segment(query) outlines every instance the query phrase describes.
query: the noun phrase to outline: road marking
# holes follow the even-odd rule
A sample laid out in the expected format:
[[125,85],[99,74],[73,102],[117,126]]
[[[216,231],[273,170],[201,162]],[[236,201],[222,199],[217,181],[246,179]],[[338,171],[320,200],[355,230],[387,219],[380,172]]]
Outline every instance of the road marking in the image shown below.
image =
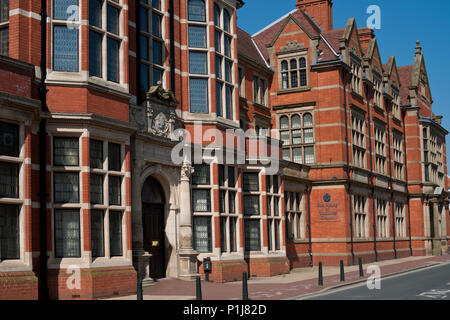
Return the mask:
[[419,296],[426,297],[434,299],[446,299],[448,295],[449,293],[450,295],[450,290],[446,290],[432,289],[432,290],[425,292],[424,292],[416,296]]

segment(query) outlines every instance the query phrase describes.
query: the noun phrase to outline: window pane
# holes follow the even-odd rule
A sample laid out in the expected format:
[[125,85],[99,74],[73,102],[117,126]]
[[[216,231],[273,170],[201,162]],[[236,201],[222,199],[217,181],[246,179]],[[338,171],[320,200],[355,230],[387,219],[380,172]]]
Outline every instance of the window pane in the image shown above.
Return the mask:
[[208,89],[207,87],[208,83],[208,79],[197,79],[191,78],[190,81],[190,112],[197,113],[208,113]]
[[65,26],[54,26],[53,33],[54,31],[53,56],[53,69],[56,71],[74,72],[78,72],[78,29],[74,28],[70,29]]
[[55,19],[62,20],[66,20],[70,17],[71,19],[74,14],[77,14],[76,19],[77,21],[78,19],[78,0],[54,0],[53,3],[53,18]]
[[223,29],[228,32],[230,32],[230,15],[227,10],[224,9],[223,12],[224,22],[223,20],[224,25],[223,23]]
[[267,225],[268,243],[268,250],[271,251],[273,250],[272,237],[273,220],[269,220],[267,221]]
[[289,121],[288,117],[284,116],[280,118],[280,128],[283,129],[288,129],[289,127]]
[[122,162],[121,161],[121,146],[118,144],[112,143],[108,143],[108,154],[109,168],[107,169],[114,171],[121,171]]
[[91,174],[90,179],[90,193],[91,203],[94,204],[102,204],[104,203],[103,196],[103,175]]
[[280,250],[280,220],[275,220],[275,250]]
[[229,82],[231,82],[232,76],[232,62],[228,61],[226,61],[225,64],[225,80]]
[[189,26],[189,46],[191,47],[202,48],[206,48],[206,28],[201,26]]
[[236,236],[237,232],[236,231],[236,223],[237,219],[235,218],[231,218],[230,216],[229,221],[229,226],[230,244],[230,252],[236,252],[237,250],[237,243]]
[[226,92],[225,90],[226,96],[226,101],[225,99],[226,105],[226,118],[228,119],[232,119],[233,117],[233,109],[232,90],[233,90],[230,86],[226,86]]
[[216,78],[221,79],[222,79],[222,58],[218,56],[215,57],[215,62]]
[[233,188],[235,187],[235,171],[234,167],[229,166],[228,169],[228,187]]
[[305,129],[304,131],[304,135],[305,143],[312,143],[314,142],[313,133],[313,129]]
[[290,153],[290,149],[283,149],[283,156],[282,154],[283,160],[289,161],[291,160]]
[[110,244],[110,256],[123,256],[122,233],[122,212],[118,211],[109,211],[109,222]]
[[148,61],[150,60],[149,53],[149,38],[145,36],[141,35],[140,38],[140,49],[141,59]]
[[0,29],[0,54],[6,56],[10,55],[9,54],[9,28],[7,27],[5,28]]
[[218,167],[219,182],[219,186],[224,186],[225,184],[225,166],[221,164],[219,164]]
[[222,213],[226,213],[226,207],[225,203],[226,197],[226,191],[222,190],[220,190],[219,193],[219,212]]
[[99,210],[91,210],[91,244],[92,256],[93,258],[98,257],[105,257],[104,242],[104,215],[103,211]]
[[218,82],[216,82],[216,108],[217,116],[223,116],[222,109],[223,108],[222,103],[222,87],[223,87],[222,83]]
[[107,55],[108,53],[107,62],[107,79],[108,81],[119,82],[119,41],[115,40],[111,38],[107,38]]
[[150,84],[149,83],[149,66],[145,64],[141,64],[140,83],[141,90],[144,92],[147,92],[149,88]]
[[221,217],[220,220],[220,236],[221,248],[221,252],[227,252],[227,243],[226,239],[227,227],[226,225],[227,219],[226,217]]
[[259,196],[257,195],[245,195],[244,198],[244,215],[252,216],[253,215],[260,215],[259,200]]
[[292,143],[293,145],[298,144],[302,144],[301,130],[293,130],[292,133]]
[[193,217],[194,227],[194,249],[200,253],[207,253],[212,251],[212,247],[211,224],[211,217]]
[[290,62],[290,69],[292,70],[296,70],[297,68],[297,61],[294,59],[293,58]]
[[161,38],[162,36],[162,32],[161,28],[162,18],[159,14],[153,13],[152,14],[152,34],[157,37]]
[[286,61],[282,61],[281,66],[281,70],[284,71],[288,71],[288,62]]
[[297,163],[302,164],[302,149],[300,148],[294,148],[293,151],[293,162]]
[[199,21],[203,22],[206,21],[205,4],[206,3],[202,0],[188,0],[188,19],[192,21]]
[[91,76],[102,77],[102,35],[98,33],[91,30],[89,33],[89,72]]
[[93,168],[99,168],[99,169],[103,168],[103,142],[98,140],[95,140],[91,139],[90,142],[90,167]]
[[312,115],[308,113],[307,112],[304,116],[304,127],[311,127],[313,126]]
[[300,70],[300,86],[302,86],[302,87],[307,85],[307,74],[306,70]]
[[4,163],[0,162],[0,197],[11,198],[19,198],[19,165],[17,164]]
[[115,34],[119,34],[119,10],[116,8],[108,4],[107,9],[107,31]]
[[208,189],[195,189],[197,190],[192,190],[192,207],[194,212],[209,212],[211,211],[210,200],[210,190]]
[[289,86],[289,76],[287,72],[283,72],[282,75],[282,87],[283,89],[287,89]]
[[207,164],[202,164],[198,165],[194,165],[194,171],[192,175],[192,184],[195,185],[209,185],[210,183],[210,166]]
[[305,147],[305,163],[307,164],[311,164],[315,162],[314,153],[314,147]]
[[79,143],[78,138],[64,138],[54,137],[54,166],[78,166],[79,162]]
[[214,22],[215,26],[221,27],[220,26],[220,9],[215,3],[214,6]]
[[202,52],[190,52],[189,55],[189,72],[195,74],[207,74],[207,54]]
[[15,259],[20,259],[19,231],[19,207],[11,205],[0,205],[0,260]]
[[293,71],[292,73],[291,71],[291,87],[294,88],[298,87],[298,76],[297,71]]
[[0,3],[0,23],[5,22],[9,20],[9,0],[1,0]]
[[305,58],[301,58],[299,61],[299,67],[302,68],[306,68],[306,60]]
[[161,10],[161,0],[152,0],[152,7],[155,9]]
[[259,184],[258,177],[258,173],[244,173],[243,178],[243,188],[244,192],[257,191],[259,191]]
[[90,0],[89,3],[89,21],[90,25],[96,26],[100,28],[102,27],[102,11],[101,7],[102,7],[101,1],[97,0]]
[[225,42],[224,53],[226,56],[231,58],[231,38],[227,36],[225,36]]
[[0,122],[0,155],[15,157],[19,157],[19,125],[4,122]]
[[117,176],[109,176],[109,204],[112,205],[121,205],[121,177]]
[[149,24],[148,9],[144,8],[145,7],[140,7],[140,29],[145,32],[149,32]]
[[78,210],[54,210],[55,234],[55,255],[57,258],[70,257],[80,257],[80,215]]
[[215,30],[215,51],[217,52],[221,52],[221,33],[219,31]]
[[229,213],[232,214],[236,213],[236,192],[231,192],[230,190],[228,194],[229,198]]
[[245,247],[246,252],[247,251],[259,251],[261,250],[260,241],[260,221],[258,220],[254,220],[246,219],[244,222]]
[[79,173],[54,172],[54,203],[79,203]]
[[290,135],[289,131],[284,131],[280,132],[280,139],[284,146],[285,145],[290,145]]
[[153,86],[157,85],[160,80],[162,82],[163,71],[157,68],[153,68],[153,80],[152,84]]

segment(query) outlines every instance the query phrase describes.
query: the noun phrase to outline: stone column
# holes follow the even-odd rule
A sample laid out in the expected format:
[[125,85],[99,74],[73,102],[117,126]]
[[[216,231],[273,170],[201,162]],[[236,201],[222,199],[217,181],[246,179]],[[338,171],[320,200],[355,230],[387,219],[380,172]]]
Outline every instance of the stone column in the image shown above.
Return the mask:
[[441,253],[441,229],[440,225],[441,223],[440,219],[441,220],[439,212],[439,203],[434,202],[433,204],[432,202],[433,209],[431,213],[432,215],[433,213],[433,224],[434,234],[432,238],[433,247],[432,254],[435,255],[440,255]]
[[149,269],[151,254],[150,254],[144,250],[143,224],[142,213],[142,202],[141,195],[142,189],[140,179],[142,170],[145,164],[145,161],[137,159],[134,162],[132,178],[132,238],[133,260],[133,265],[139,278],[143,280],[143,286],[148,285],[154,281],[150,278],[150,269]]
[[180,186],[180,224],[179,235],[180,247],[178,255],[179,255],[179,278],[185,280],[193,280],[198,276],[197,269],[197,258],[198,254],[193,247],[193,233],[192,222],[191,203],[190,182],[190,178],[193,172],[192,166],[184,161],[181,169]]

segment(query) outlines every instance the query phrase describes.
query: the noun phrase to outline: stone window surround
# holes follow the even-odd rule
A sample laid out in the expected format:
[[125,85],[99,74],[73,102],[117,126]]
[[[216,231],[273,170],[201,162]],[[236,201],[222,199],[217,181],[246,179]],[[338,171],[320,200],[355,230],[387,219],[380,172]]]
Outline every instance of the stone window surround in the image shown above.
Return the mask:
[[[119,19],[119,35],[115,35],[108,32],[113,38],[120,41],[119,50],[119,83],[105,80],[107,78],[90,77],[89,72],[89,65],[87,70],[82,70],[82,54],[86,54],[82,41],[84,32],[87,32],[87,37],[89,40],[89,32],[92,28],[106,34],[106,1],[103,1],[102,20],[105,30],[90,26],[89,29],[84,30],[82,20],[72,21],[72,25],[78,26],[78,48],[79,72],[74,72],[54,71],[52,68],[53,60],[52,56],[53,50],[53,32],[50,32],[50,36],[48,40],[51,64],[48,66],[47,81],[50,83],[61,84],[70,82],[83,83],[88,83],[97,86],[105,86],[114,91],[122,93],[128,93],[128,85],[124,81],[125,71],[122,62],[126,53],[124,50],[124,43],[128,42],[128,38],[124,36],[124,25],[123,20],[125,7],[123,5],[123,0],[118,0],[118,2],[107,0],[114,7],[120,8]],[[50,27],[52,31],[54,25],[64,25],[68,21],[53,19],[53,5],[51,5],[51,9],[49,13]],[[105,36],[102,52],[102,72],[106,73],[106,38]],[[84,5],[85,1],[79,0],[79,8],[78,17],[81,18],[81,13],[85,10]]]
[[[284,199],[286,204],[285,207],[285,212],[286,220],[288,224],[289,228],[287,231],[287,241],[300,241],[306,239],[306,218],[304,213],[305,211],[305,203],[304,194],[300,192],[296,191],[292,191],[291,189],[286,189]],[[293,194],[293,201],[295,205],[293,209],[292,204],[291,197]],[[299,203],[297,205],[297,201],[296,196],[298,195],[299,199]],[[294,220],[292,220],[292,216],[294,216]]]
[[[263,236],[264,232],[262,226],[263,215],[262,210],[262,175],[261,170],[255,169],[248,169],[242,172],[242,186],[244,179],[243,177],[245,173],[258,173],[258,179],[259,191],[246,191],[242,190],[242,198],[245,202],[245,196],[259,196],[259,215],[255,215],[251,216],[243,214],[243,225],[245,225],[245,220],[255,220],[259,221],[260,227],[260,235],[259,233],[260,247],[261,251],[251,251],[249,252],[245,250],[246,245],[244,244],[244,251],[246,256],[257,256],[263,254],[265,250],[263,243]],[[244,241],[245,243],[245,227],[244,229]]]
[[397,238],[406,238],[406,225],[405,220],[406,222],[405,213],[405,204],[401,202],[394,202],[395,225],[395,233]]
[[403,134],[397,130],[393,130],[392,138],[393,142],[392,147],[393,151],[394,171],[394,178],[399,180],[403,180],[404,178],[404,173],[403,166],[404,162],[403,151]]
[[387,147],[386,144],[387,140],[387,136],[386,129],[384,123],[378,122],[374,122],[374,141],[375,163],[375,171],[380,174],[387,175],[387,162],[386,151]]
[[354,52],[350,52],[350,58],[351,76],[352,74],[351,83],[351,90],[361,96],[362,94],[362,77],[363,73],[362,66],[362,62],[361,58],[357,56]]
[[[253,72],[252,87],[252,92],[253,102],[254,104],[263,106],[268,107],[268,94],[269,90],[268,86],[268,82],[267,78],[262,76],[258,73]],[[261,101],[261,83],[264,83],[265,85],[263,101]],[[257,81],[258,86],[259,87],[255,88],[255,80],[256,82]],[[256,88],[257,91],[257,94],[255,91]],[[255,98],[255,93],[257,95]]]
[[374,201],[376,201],[376,211],[377,221],[376,225],[377,229],[377,236],[376,234],[377,239],[385,239],[389,238],[390,234],[390,203],[391,202],[386,199],[378,198]]
[[[309,89],[308,84],[309,86],[309,73],[308,66],[309,68],[308,53],[308,48],[301,48],[303,49],[298,49],[293,52],[289,52],[285,53],[281,52],[277,53],[278,80],[278,91],[282,93],[283,92],[290,92],[303,91]],[[290,79],[290,59],[297,59],[297,70],[299,70],[299,66],[298,63],[301,58],[305,58],[306,62],[306,72],[307,86],[300,86],[300,79],[298,76],[298,87],[294,88],[288,87],[287,89],[283,89],[282,82],[282,70],[281,65],[283,61],[287,61],[289,66],[289,74],[288,78]]]
[[[353,157],[352,161],[353,165],[363,168],[367,168],[366,157],[366,119],[365,114],[353,108],[352,108],[350,113],[351,119],[352,141]],[[355,163],[355,155],[359,155],[359,159],[360,159],[359,163]],[[359,136],[359,139],[354,138]],[[357,140],[360,140],[359,144]]]
[[[126,181],[125,177],[129,177],[129,173],[126,173],[125,152],[125,144],[129,144],[128,137],[117,134],[111,135],[111,133],[89,128],[63,128],[56,125],[49,124],[47,128],[48,134],[50,138],[50,149],[53,154],[53,137],[79,137],[79,166],[75,167],[53,167],[53,155],[51,158],[50,172],[52,173],[50,183],[52,191],[50,197],[51,201],[47,209],[51,211],[51,241],[53,250],[50,251],[48,265],[50,269],[56,269],[68,267],[75,265],[82,267],[93,267],[130,265],[131,261],[126,246],[128,240],[126,214],[127,209],[126,204]],[[110,206],[92,205],[84,202],[81,187],[84,183],[83,173],[91,173],[90,167],[84,167],[81,162],[84,156],[82,145],[82,138],[87,138],[88,147],[90,138],[103,141],[107,144],[109,142],[115,143],[121,145],[122,171],[114,173],[123,177],[121,186],[122,198],[122,206]],[[55,258],[54,209],[70,209],[79,210],[80,214],[80,249],[81,257],[72,258]],[[85,215],[82,210],[97,210],[104,207],[104,234],[105,256],[92,259],[91,251],[84,251],[84,245],[85,241],[84,237]],[[53,202],[54,193],[53,180],[53,172],[79,172],[79,184],[80,196],[79,203],[57,204]],[[108,257],[109,239],[109,226],[106,219],[108,210],[118,211],[122,211],[122,235],[123,255],[119,257]],[[108,198],[108,187],[104,178],[104,204]],[[103,158],[107,157],[107,150],[103,149]],[[94,172],[99,172],[103,169],[94,169]],[[106,164],[107,160],[105,160],[104,165]]]
[[10,271],[32,271],[32,253],[25,252],[26,234],[26,212],[25,205],[31,205],[31,199],[25,199],[25,185],[26,181],[25,164],[31,164],[31,158],[27,158],[25,155],[25,125],[31,125],[31,121],[23,119],[23,115],[19,115],[19,112],[13,111],[12,110],[11,117],[3,118],[3,116],[1,121],[19,125],[19,157],[0,156],[0,161],[5,162],[19,164],[19,178],[18,182],[19,186],[19,193],[18,198],[0,198],[0,204],[5,205],[15,205],[19,206],[18,212],[19,216],[19,247],[20,259],[0,260],[0,269],[4,269]]
[[[279,252],[283,250],[282,231],[282,223],[283,219],[282,208],[282,204],[283,198],[281,194],[281,182],[280,176],[276,175],[274,176],[270,176],[266,175],[266,191],[262,193],[266,200],[266,204],[269,204],[267,200],[271,199],[270,200],[270,209],[266,206],[267,228],[268,244],[271,244],[272,248],[268,247],[269,253],[275,252]],[[274,187],[274,178],[278,178],[278,192],[275,192]],[[275,216],[275,199],[278,199],[278,215]],[[276,229],[278,222],[278,241],[279,249],[276,248]],[[268,179],[270,179],[270,189],[267,183]]]
[[[369,229],[368,206],[368,196],[359,194],[355,193],[357,194],[352,194],[352,198],[353,214],[354,219],[353,223],[354,235],[356,239],[369,239]],[[357,205],[360,204],[361,206]]]

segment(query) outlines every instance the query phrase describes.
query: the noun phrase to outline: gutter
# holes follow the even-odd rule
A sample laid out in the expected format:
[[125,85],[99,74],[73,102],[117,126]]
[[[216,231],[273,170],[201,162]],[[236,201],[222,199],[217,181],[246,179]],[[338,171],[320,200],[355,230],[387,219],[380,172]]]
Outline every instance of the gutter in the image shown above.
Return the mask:
[[310,267],[313,267],[313,262],[312,247],[312,243],[311,224],[311,206],[310,197],[312,186],[310,185],[308,185],[306,190],[307,192],[308,213],[308,224],[309,242],[309,246],[308,251],[310,259]]
[[413,256],[412,242],[411,227],[411,219],[410,202],[410,198],[408,182],[408,165],[406,147],[406,125],[405,121],[406,115],[406,110],[402,110],[403,122],[403,132],[404,130],[403,136],[404,152],[405,170],[406,192],[407,196],[408,214],[408,222],[409,236],[409,240],[410,256]]
[[136,71],[135,75],[137,87],[136,90],[137,95],[136,104],[139,105],[143,102],[142,101],[143,93],[141,87],[141,70],[140,66],[141,54],[140,31],[141,30],[140,11],[140,6],[138,2],[136,2],[135,12],[136,20],[136,35],[135,39],[136,43]]
[[[39,194],[40,202],[40,253],[39,258],[40,262],[39,283],[39,300],[48,300],[48,269],[47,265],[48,261],[47,236],[47,182],[46,171],[47,145],[46,141],[47,137],[46,128],[46,121],[43,117],[40,122],[39,134],[40,148],[39,181],[39,186],[40,190]],[[41,71],[41,77],[39,89],[39,95],[41,103],[41,108],[44,113],[47,109],[46,101],[47,95],[47,89],[46,85],[47,69],[46,61],[47,57],[46,47],[47,37],[47,12],[46,8],[47,4],[47,0],[41,0],[41,63],[40,67]]]
[[389,112],[390,111],[386,110],[387,124],[388,138],[388,142],[389,164],[389,183],[391,191],[391,207],[392,221],[393,243],[394,256],[396,260],[397,258],[396,242],[395,225],[395,220],[394,199],[394,191],[393,186],[392,171],[392,167],[391,146],[391,142],[390,125],[390,121]]
[[174,34],[175,30],[174,23],[174,0],[169,0],[169,11],[170,39],[170,56],[169,60],[170,68],[171,88],[172,93],[176,94],[175,93],[175,45]]

